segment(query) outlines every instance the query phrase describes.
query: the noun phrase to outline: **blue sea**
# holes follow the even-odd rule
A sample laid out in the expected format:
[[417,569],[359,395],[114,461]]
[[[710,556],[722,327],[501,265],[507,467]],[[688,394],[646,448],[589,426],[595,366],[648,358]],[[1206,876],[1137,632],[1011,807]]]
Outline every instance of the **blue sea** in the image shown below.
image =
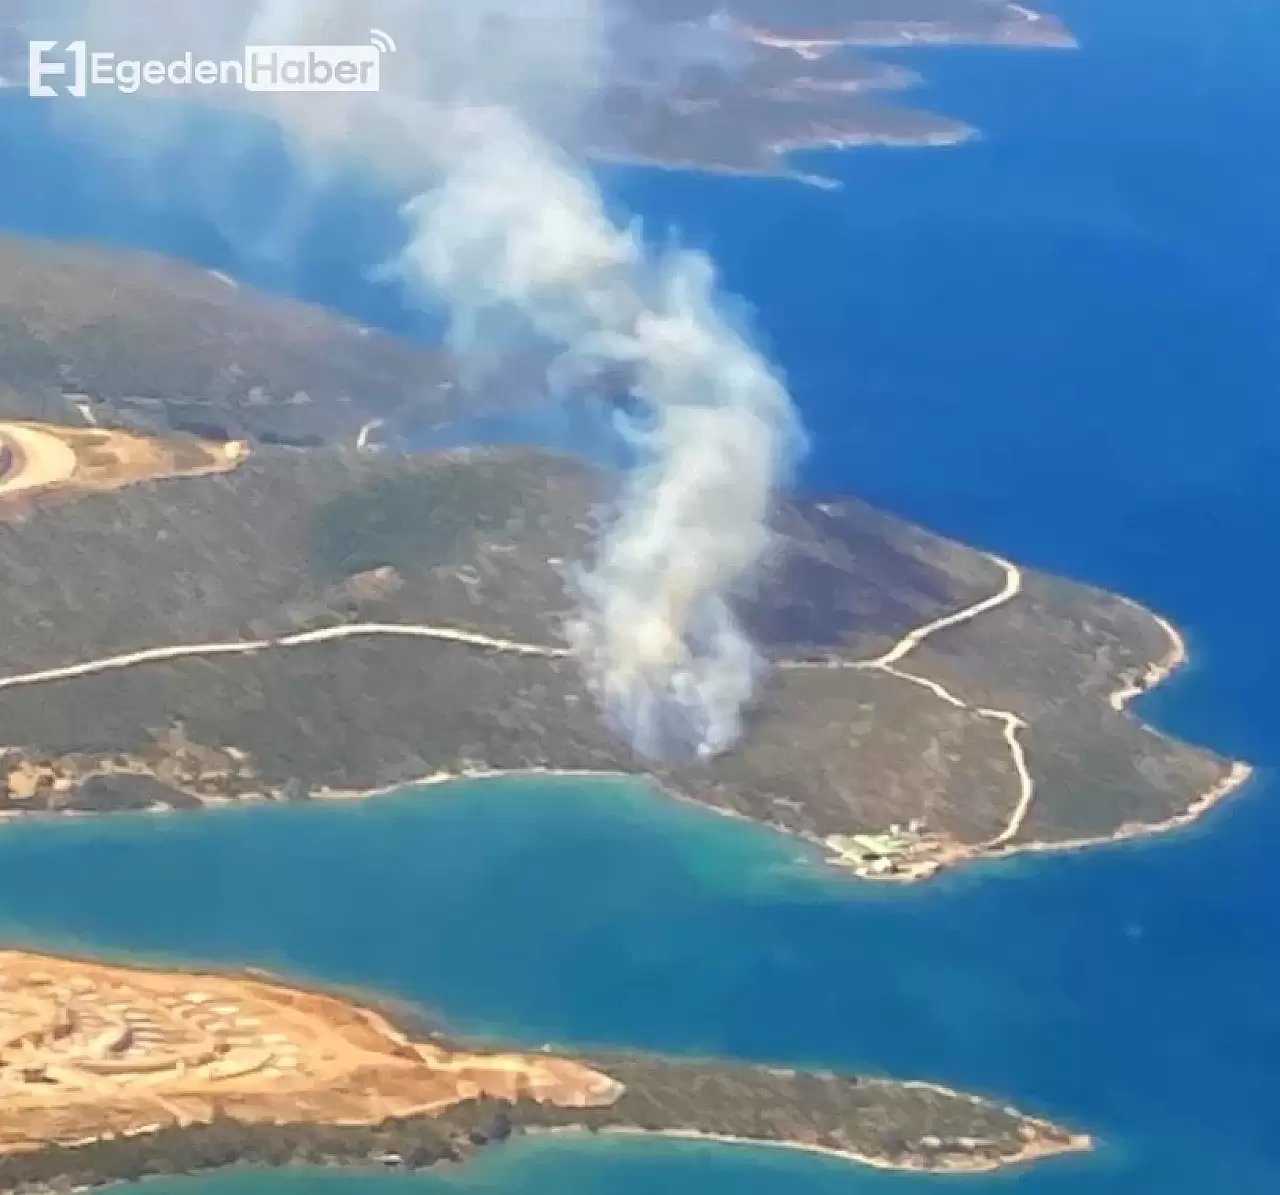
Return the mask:
[[[976,868],[909,891],[882,891],[816,874],[787,842],[662,802],[634,785],[495,782],[365,803],[30,827],[0,835],[0,935],[14,941],[127,956],[256,966],[399,994],[440,1010],[457,1028],[486,1035],[863,1068],[985,1091],[1097,1135],[1096,1154],[986,1178],[913,1178],[758,1150],[651,1142],[523,1143],[491,1153],[466,1170],[409,1179],[338,1174],[235,1174],[152,1186],[153,1195],[429,1195],[477,1191],[517,1195],[812,1195],[953,1190],[1028,1195],[1271,1195],[1280,1190],[1280,801],[1270,778],[1280,757],[1277,521],[1280,517],[1280,118],[1280,13],[1269,0],[1071,0],[1057,7],[1083,40],[1079,53],[943,52],[903,56],[931,80],[919,98],[981,126],[986,139],[957,149],[816,155],[804,165],[841,179],[843,190],[618,169],[605,176],[614,199],[716,253],[727,285],[754,305],[756,329],[786,370],[814,438],[805,483],[858,494],[969,542],[1137,596],[1187,629],[1193,665],[1140,707],[1159,726],[1261,766],[1249,788],[1190,831],[1140,844]],[[162,194],[143,204],[122,165],[84,159],[41,127],[46,117],[9,98],[0,105],[0,224],[29,231],[151,245],[413,334],[420,318],[364,272],[395,246],[394,202],[355,187],[308,209],[269,157],[238,180],[211,180],[181,154]],[[289,240],[259,214],[303,211],[308,234]]]

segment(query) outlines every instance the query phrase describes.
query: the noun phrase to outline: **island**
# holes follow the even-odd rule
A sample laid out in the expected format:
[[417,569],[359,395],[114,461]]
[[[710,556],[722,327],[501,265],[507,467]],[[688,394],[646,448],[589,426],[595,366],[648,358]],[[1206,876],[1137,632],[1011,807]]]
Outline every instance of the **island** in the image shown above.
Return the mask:
[[1091,1148],[1090,1139],[994,1102],[927,1083],[688,1059],[517,1050],[456,1040],[412,1010],[391,1009],[253,974],[225,975],[140,969],[15,951],[0,951],[0,1191],[58,1191],[231,1166],[302,1164],[414,1169],[464,1160],[478,1149],[522,1133],[641,1133],[810,1150],[876,1167],[953,1173],[983,1171]]

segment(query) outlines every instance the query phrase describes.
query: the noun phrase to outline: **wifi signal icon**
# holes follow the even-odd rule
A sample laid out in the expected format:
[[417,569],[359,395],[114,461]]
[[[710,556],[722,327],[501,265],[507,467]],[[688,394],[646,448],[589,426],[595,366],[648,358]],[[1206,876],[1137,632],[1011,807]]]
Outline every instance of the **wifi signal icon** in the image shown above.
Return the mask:
[[376,48],[380,53],[395,53],[397,49],[396,43],[392,36],[379,29],[371,29],[369,38],[370,44]]

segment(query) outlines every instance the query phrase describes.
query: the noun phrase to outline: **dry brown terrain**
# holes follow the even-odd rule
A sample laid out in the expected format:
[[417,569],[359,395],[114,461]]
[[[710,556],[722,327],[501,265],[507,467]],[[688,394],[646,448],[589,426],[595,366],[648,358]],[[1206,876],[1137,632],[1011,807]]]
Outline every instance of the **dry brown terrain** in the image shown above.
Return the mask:
[[388,1118],[436,1113],[461,1101],[487,1096],[507,1100],[528,1098],[562,1107],[582,1108],[612,1104],[623,1092],[622,1084],[579,1063],[543,1054],[469,1054],[410,1040],[377,1014],[337,998],[252,979],[138,970],[4,950],[0,964],[0,1154],[154,1132],[167,1125],[200,1124],[222,1114],[248,1124],[306,1121],[333,1124],[376,1124]]
[[1092,1148],[1090,1138],[991,1100],[928,1083],[712,1061],[627,1054],[572,1055],[504,1050],[448,1038],[416,1009],[383,1012],[340,995],[289,986],[258,973],[236,976],[130,968],[10,950],[0,957],[0,1192],[52,1192],[237,1165],[372,1165],[411,1169],[464,1160],[480,1148],[520,1132],[639,1132],[811,1150],[882,1168],[936,1172],[985,1171]]
[[210,441],[193,438],[165,439],[107,428],[92,427],[78,428],[32,422],[0,422],[0,501],[20,495],[47,497],[56,492],[96,491],[116,489],[129,484],[172,476],[200,476],[232,470],[247,456],[247,445],[240,441]]

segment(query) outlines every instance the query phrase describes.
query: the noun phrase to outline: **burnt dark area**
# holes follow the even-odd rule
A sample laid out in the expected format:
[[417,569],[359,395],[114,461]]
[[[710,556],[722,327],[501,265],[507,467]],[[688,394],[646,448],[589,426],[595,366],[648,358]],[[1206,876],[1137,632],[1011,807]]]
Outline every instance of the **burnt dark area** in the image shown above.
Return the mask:
[[[967,598],[944,573],[904,549],[885,531],[893,525],[888,516],[844,496],[798,497],[782,509],[777,520],[778,540],[774,557],[765,569],[759,590],[740,607],[751,636],[772,652],[803,656],[841,647],[861,635],[898,637],[926,619],[923,614]],[[983,595],[981,582],[970,591],[975,601]],[[998,573],[992,569],[990,584],[998,584]]]

